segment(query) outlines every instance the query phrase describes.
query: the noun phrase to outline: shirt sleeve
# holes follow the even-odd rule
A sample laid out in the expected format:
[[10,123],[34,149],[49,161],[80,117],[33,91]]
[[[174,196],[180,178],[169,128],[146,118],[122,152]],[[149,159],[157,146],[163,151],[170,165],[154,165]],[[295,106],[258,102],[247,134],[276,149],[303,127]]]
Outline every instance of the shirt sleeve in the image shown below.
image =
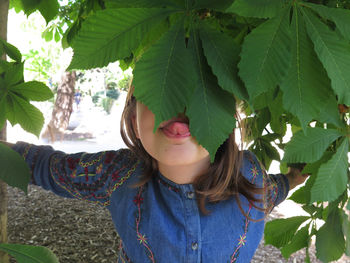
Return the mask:
[[276,206],[286,199],[287,196],[289,192],[289,183],[287,177],[283,174],[267,174],[265,175],[264,184],[265,182],[264,189],[264,193],[265,199],[264,201],[269,211],[270,211]]
[[32,176],[31,183],[42,187],[53,192],[58,195],[65,197],[73,198],[95,202],[105,206],[110,205],[110,197],[112,193],[124,184],[131,176],[139,163],[132,152],[127,149],[123,149],[116,151],[108,151],[96,153],[83,153],[67,154],[60,151],[56,151],[50,146],[38,146],[29,144],[22,142],[18,142],[12,148],[23,156],[30,169]]
[[269,212],[276,206],[286,199],[289,192],[289,183],[287,177],[283,174],[268,174],[263,166],[252,152],[246,151],[244,152],[243,173],[244,177],[254,184],[259,188],[263,188],[263,193],[262,200],[265,208]]

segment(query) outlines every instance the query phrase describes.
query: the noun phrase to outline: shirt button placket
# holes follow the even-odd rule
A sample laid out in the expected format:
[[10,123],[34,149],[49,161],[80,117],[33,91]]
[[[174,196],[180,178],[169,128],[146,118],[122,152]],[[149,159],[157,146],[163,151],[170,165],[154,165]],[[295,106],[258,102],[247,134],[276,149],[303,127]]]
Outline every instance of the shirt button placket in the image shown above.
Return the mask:
[[193,242],[192,245],[192,250],[197,250],[198,248],[198,243],[197,242]]
[[193,191],[188,191],[187,194],[187,198],[189,199],[193,199],[195,195]]
[[201,237],[201,232],[200,215],[196,199],[195,192],[192,185],[187,185],[182,188],[184,200],[185,215],[186,219],[185,218],[186,226],[186,234],[188,242],[187,245],[187,252],[186,263],[199,263],[200,261],[201,247],[200,243]]

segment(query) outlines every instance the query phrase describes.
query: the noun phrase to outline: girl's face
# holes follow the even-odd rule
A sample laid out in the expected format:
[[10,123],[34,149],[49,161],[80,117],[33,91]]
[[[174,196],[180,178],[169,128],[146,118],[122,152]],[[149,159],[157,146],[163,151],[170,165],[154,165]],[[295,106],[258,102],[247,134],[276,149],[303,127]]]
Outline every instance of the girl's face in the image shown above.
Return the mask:
[[[178,136],[169,136],[169,132],[165,131],[164,127],[172,121],[167,121],[160,124],[155,133],[153,132],[155,120],[154,114],[143,104],[137,101],[136,108],[136,115],[133,121],[134,128],[137,138],[141,140],[143,146],[148,153],[161,164],[169,166],[178,166],[191,165],[205,161],[205,159],[209,161],[209,154],[207,150],[198,144],[194,138],[190,135]],[[183,115],[176,118],[180,127],[186,127],[186,125],[182,125],[182,123],[188,123],[188,119]]]

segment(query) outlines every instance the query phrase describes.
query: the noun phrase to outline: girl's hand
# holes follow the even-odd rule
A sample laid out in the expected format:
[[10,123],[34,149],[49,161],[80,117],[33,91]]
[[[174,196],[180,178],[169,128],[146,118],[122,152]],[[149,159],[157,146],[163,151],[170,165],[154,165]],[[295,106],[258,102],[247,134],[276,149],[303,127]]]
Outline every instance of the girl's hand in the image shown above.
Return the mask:
[[288,178],[290,190],[294,188],[298,185],[304,183],[307,178],[308,178],[309,174],[301,174],[301,170],[297,168],[293,167],[289,167],[288,169],[288,173],[286,174],[287,180]]

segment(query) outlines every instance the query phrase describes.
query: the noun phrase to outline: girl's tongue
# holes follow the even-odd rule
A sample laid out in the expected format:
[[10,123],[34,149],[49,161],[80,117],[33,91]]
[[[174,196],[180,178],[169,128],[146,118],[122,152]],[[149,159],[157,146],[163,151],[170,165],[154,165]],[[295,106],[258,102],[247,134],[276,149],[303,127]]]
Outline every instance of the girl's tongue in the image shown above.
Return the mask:
[[170,123],[163,128],[164,133],[168,136],[171,137],[185,137],[190,136],[190,134],[189,127],[187,123],[180,122],[176,122],[176,121]]

